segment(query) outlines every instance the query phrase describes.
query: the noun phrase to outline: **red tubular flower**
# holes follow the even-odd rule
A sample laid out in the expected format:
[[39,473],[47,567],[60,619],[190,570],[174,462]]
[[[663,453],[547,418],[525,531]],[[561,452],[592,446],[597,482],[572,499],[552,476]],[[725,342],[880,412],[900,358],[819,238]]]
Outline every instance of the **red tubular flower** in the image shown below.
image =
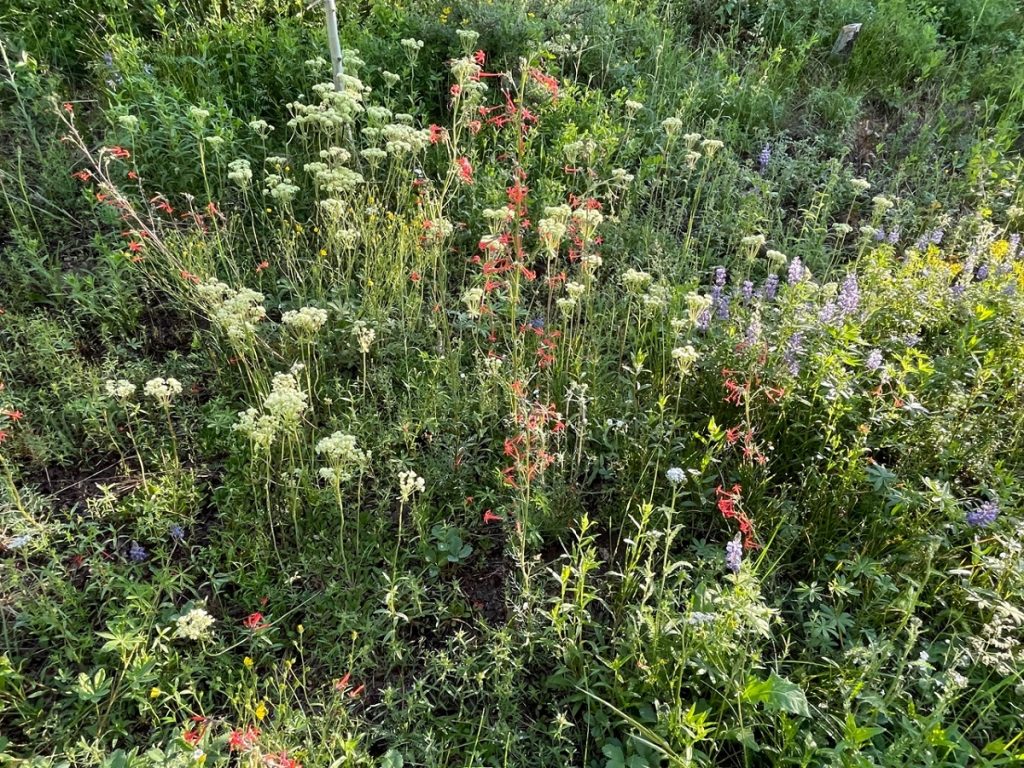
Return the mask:
[[489,509],[483,513],[482,519],[485,524],[489,524],[495,522],[500,522],[505,519],[495,514]]
[[243,731],[238,729],[231,731],[228,740],[228,745],[231,751],[247,752],[254,748],[260,735],[260,730],[254,727],[250,727]]
[[259,612],[253,612],[243,620],[243,626],[248,629],[255,631],[258,631],[269,627],[269,624],[265,622],[263,614]]
[[135,253],[142,251],[143,245],[139,242],[133,240],[128,243],[128,248],[130,252]]
[[467,157],[461,156],[456,161],[459,168],[459,176],[462,181],[467,184],[473,184],[473,168]]
[[486,53],[482,50],[477,50],[473,55],[474,62],[478,65],[482,66],[486,60]]
[[259,274],[263,271],[269,268],[269,262],[266,260],[264,260],[259,263],[255,269],[255,274]]

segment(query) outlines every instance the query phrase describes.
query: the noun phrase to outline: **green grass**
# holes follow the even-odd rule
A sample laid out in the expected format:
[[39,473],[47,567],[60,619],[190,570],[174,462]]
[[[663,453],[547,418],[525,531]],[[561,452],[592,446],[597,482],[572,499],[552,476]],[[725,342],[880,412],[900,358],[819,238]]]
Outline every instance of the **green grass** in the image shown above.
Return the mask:
[[[1011,766],[1024,759],[1021,729],[1024,459],[1024,194],[1020,183],[1024,14],[1007,0],[658,3],[370,3],[341,9],[347,87],[333,93],[318,5],[232,0],[218,4],[15,4],[0,16],[0,766],[64,766],[745,766]],[[849,58],[830,56],[837,29],[853,20],[865,24]]]

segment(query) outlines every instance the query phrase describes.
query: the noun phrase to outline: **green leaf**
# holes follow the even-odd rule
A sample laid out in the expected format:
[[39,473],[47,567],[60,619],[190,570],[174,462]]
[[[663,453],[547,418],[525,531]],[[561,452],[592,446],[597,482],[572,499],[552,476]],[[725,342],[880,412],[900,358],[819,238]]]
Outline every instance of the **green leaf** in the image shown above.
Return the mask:
[[770,711],[782,711],[806,717],[810,716],[809,708],[805,694],[799,686],[773,672],[767,680],[760,680],[756,678],[751,678],[742,694],[744,700],[751,703],[761,703]]

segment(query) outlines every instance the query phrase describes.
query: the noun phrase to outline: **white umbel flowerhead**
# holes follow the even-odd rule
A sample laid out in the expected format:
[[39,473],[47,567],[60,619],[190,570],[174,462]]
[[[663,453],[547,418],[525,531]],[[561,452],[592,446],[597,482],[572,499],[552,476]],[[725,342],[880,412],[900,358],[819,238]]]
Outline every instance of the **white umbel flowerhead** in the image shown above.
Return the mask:
[[124,401],[131,397],[136,390],[136,386],[129,381],[122,379],[114,380],[109,378],[105,383],[105,387],[107,394],[116,399]]
[[674,485],[677,485],[681,483],[685,480],[685,474],[684,470],[678,467],[672,467],[667,470],[666,475],[667,479]]
[[194,608],[176,619],[174,637],[194,641],[201,641],[209,639],[215,619],[203,608]]
[[402,503],[406,503],[412,498],[414,494],[423,492],[425,489],[425,480],[421,477],[417,475],[415,471],[407,470],[399,473],[400,499]]
[[156,400],[163,406],[168,406],[173,398],[182,392],[182,385],[178,380],[172,377],[166,378],[160,377],[156,377],[146,382],[144,386],[144,393],[148,396]]

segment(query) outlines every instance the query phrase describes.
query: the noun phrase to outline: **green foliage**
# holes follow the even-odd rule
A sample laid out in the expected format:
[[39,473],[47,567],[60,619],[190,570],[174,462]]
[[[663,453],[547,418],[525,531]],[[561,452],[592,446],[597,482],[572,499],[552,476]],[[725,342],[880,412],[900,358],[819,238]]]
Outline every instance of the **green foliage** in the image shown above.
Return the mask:
[[[0,18],[0,285],[0,762],[5,765],[185,766],[494,766],[1011,765],[1024,759],[1020,721],[1024,472],[1022,194],[1019,137],[1023,13],[1012,3],[891,0],[614,3],[378,2],[340,7],[347,80],[331,88],[320,6],[285,0],[12,6]],[[856,20],[865,25],[848,58],[830,55],[838,28]]]

